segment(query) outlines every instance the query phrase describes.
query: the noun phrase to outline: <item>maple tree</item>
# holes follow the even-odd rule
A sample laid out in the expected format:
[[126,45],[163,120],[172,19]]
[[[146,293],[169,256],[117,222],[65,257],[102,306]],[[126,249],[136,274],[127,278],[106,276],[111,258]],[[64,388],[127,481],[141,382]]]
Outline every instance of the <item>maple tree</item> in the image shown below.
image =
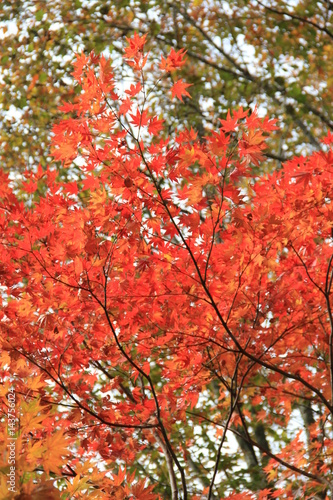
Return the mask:
[[[323,138],[323,150],[285,162],[282,170],[258,178],[255,170],[265,158],[266,138],[277,129],[276,121],[239,107],[229,112],[216,129],[200,140],[193,128],[180,130],[172,136],[165,134],[163,120],[151,112],[146,71],[150,55],[145,50],[146,36],[130,37],[124,56],[135,76],[128,87],[117,81],[109,60],[94,54],[77,56],[73,76],[83,91],[59,109],[68,116],[53,127],[52,156],[73,174],[63,182],[56,168],[25,169],[23,186],[27,202],[23,202],[9,176],[1,171],[0,196],[1,257],[1,402],[2,414],[1,441],[6,451],[8,393],[15,385],[18,419],[16,450],[17,493],[7,493],[8,450],[1,455],[1,495],[5,498],[57,498],[218,499],[325,498],[332,494],[333,316],[330,299],[333,279],[332,232],[332,133]],[[171,97],[180,100],[192,91],[180,75],[187,54],[181,49],[162,56],[154,73],[157,79],[170,72],[176,83],[168,89]],[[232,441],[235,435],[245,457],[245,469]],[[76,179],[71,166],[75,163],[81,174]],[[298,411],[308,423],[304,429]]]
[[[149,33],[147,43],[152,56],[152,64],[159,59],[162,50],[164,60],[172,47],[175,54],[186,46],[188,59],[186,67],[179,68],[178,78],[191,84],[191,100],[186,98],[183,104],[166,91],[174,84],[171,72],[154,87],[151,108],[156,115],[163,109],[169,109],[166,131],[172,132],[182,124],[194,127],[202,137],[208,128],[217,128],[219,118],[235,106],[254,104],[264,107],[269,115],[280,119],[281,134],[270,138],[265,156],[272,159],[261,164],[262,168],[275,168],[285,158],[291,158],[290,151],[299,153],[320,148],[320,140],[326,127],[332,130],[333,122],[331,109],[332,93],[332,2],[328,0],[299,0],[291,2],[287,0],[229,0],[224,2],[201,0],[182,1],[140,0],[118,0],[114,2],[99,0],[92,2],[61,0],[2,0],[0,7],[0,31],[6,39],[1,48],[0,67],[0,108],[1,166],[9,171],[24,170],[28,164],[31,168],[41,163],[44,167],[51,160],[47,154],[51,129],[54,120],[59,118],[58,106],[62,99],[68,100],[71,79],[68,61],[74,59],[74,52],[103,52],[118,61],[125,37],[131,36],[136,29],[141,35]],[[115,70],[120,80],[131,77],[127,64],[120,63]],[[8,114],[8,110],[15,111],[15,115]]]

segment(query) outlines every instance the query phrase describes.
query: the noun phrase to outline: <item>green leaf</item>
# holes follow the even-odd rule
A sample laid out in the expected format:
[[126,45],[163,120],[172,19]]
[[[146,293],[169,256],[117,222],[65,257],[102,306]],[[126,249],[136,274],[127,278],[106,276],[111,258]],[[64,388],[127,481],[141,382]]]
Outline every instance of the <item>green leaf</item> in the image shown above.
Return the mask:
[[298,83],[295,82],[290,85],[289,86],[288,91],[288,95],[293,98],[299,102],[305,102],[306,98],[302,91],[302,90]]
[[17,100],[15,104],[16,104],[16,106],[20,109],[22,109],[26,106],[27,102],[26,98],[25,97],[21,97],[21,98]]
[[82,90],[82,86],[80,85],[76,85],[74,88],[74,92],[76,95],[80,94]]
[[36,12],[36,16],[35,17],[37,21],[41,21],[43,17],[44,13],[44,11],[43,10],[39,10]]
[[41,72],[39,76],[39,82],[41,83],[45,83],[48,77],[47,73],[43,72]]

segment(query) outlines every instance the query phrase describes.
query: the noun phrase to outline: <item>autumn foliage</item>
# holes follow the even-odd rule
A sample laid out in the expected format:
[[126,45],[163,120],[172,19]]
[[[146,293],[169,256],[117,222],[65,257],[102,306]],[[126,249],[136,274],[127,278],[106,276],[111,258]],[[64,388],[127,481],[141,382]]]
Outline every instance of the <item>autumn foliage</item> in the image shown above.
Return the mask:
[[[333,321],[330,299],[333,279],[332,226],[333,222],[332,135],[324,139],[326,151],[293,158],[274,174],[258,177],[255,169],[265,157],[265,139],[277,129],[276,120],[259,117],[256,110],[234,109],[201,141],[194,130],[181,128],[170,138],[163,126],[163,115],[151,115],[145,70],[148,54],[144,51],[145,36],[129,38],[124,56],[133,69],[134,81],[128,86],[115,81],[111,63],[103,57],[78,55],[72,75],[83,90],[60,110],[67,116],[53,128],[52,157],[68,168],[75,161],[83,177],[62,182],[53,167],[25,172],[25,203],[17,197],[11,181],[2,172],[0,188],[1,263],[1,405],[3,413],[1,471],[7,474],[6,423],[7,393],[15,386],[19,418],[17,430],[17,493],[8,496],[5,474],[1,476],[0,498],[182,499],[218,499],[325,498],[332,493]],[[173,50],[156,65],[156,80],[171,72],[175,83],[169,92],[176,99],[190,99],[190,86],[176,74],[186,61],[185,50]],[[256,481],[242,476],[229,439],[232,434],[246,442],[253,456]],[[300,407],[312,413],[305,433],[295,413]],[[280,439],[291,421],[296,429],[287,440]],[[258,438],[260,424],[266,425],[264,440]]]

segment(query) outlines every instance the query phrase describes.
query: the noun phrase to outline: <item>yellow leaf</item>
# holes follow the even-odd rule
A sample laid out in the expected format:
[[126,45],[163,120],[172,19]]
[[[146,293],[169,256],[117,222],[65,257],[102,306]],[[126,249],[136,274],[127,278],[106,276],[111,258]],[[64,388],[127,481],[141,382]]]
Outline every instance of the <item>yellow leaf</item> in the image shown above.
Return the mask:
[[89,476],[87,477],[81,477],[78,473],[77,476],[74,478],[72,483],[68,483],[67,487],[67,491],[74,495],[76,492],[84,490],[88,488]]
[[43,468],[47,473],[51,471],[60,474],[61,470],[60,469],[64,462],[63,457],[67,457],[69,453],[67,447],[69,443],[63,432],[60,431],[48,437],[47,437],[44,443],[46,451],[43,455]]
[[8,367],[10,364],[11,359],[9,354],[8,353],[8,352],[3,350],[3,351],[0,352],[0,366],[3,367],[7,365]]
[[41,380],[42,376],[43,375],[40,375],[36,376],[27,378],[26,387],[34,391],[38,389],[39,388],[44,386],[44,382]]
[[43,427],[40,423],[45,419],[45,415],[40,413],[41,409],[38,400],[34,400],[29,403],[22,402],[21,407],[22,414],[20,420],[20,424],[23,434]]
[[42,456],[45,449],[42,445],[42,442],[40,441],[36,442],[35,442],[28,451],[25,458],[26,458],[26,461],[30,463],[32,462],[36,462],[36,459],[40,459]]

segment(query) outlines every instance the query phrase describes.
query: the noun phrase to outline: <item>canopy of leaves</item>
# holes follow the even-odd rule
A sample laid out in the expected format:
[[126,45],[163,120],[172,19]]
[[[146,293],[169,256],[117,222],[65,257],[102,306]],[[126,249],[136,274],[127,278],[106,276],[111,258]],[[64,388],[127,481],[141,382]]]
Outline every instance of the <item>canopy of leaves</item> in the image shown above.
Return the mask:
[[[168,72],[161,81],[157,82],[151,93],[150,108],[156,115],[168,108],[166,131],[170,133],[181,124],[194,127],[202,138],[208,130],[218,127],[218,120],[230,108],[256,104],[271,115],[281,120],[282,132],[277,139],[270,138],[268,156],[272,158],[290,157],[292,153],[320,149],[320,138],[325,127],[332,129],[333,121],[331,107],[333,74],[332,70],[333,4],[328,0],[234,0],[222,1],[214,0],[168,1],[154,0],[82,1],[56,0],[49,2],[42,0],[2,0],[0,7],[0,24],[5,41],[1,48],[0,68],[1,106],[0,112],[1,156],[2,168],[16,170],[47,163],[49,138],[53,122],[59,116],[57,108],[63,99],[68,100],[70,71],[68,62],[73,60],[75,52],[103,52],[117,62],[117,74],[124,83],[131,75],[128,65],[120,62],[119,54],[125,37],[132,36],[135,29],[140,35],[147,34],[147,47],[151,52],[152,63],[160,59],[160,54],[187,48],[188,61],[177,77],[191,84],[191,100],[185,98],[184,103],[171,101],[166,89],[176,83],[171,64]],[[78,85],[74,92],[81,91]]]
[[[4,417],[0,438],[6,450],[9,395],[15,389],[17,419],[16,450],[17,498],[171,499],[220,499],[323,498],[332,494],[333,324],[331,303],[333,198],[331,133],[323,140],[326,150],[290,159],[279,172],[257,178],[252,170],[265,160],[266,137],[278,135],[275,119],[259,118],[258,113],[236,108],[201,142],[192,127],[169,135],[150,105],[146,68],[152,74],[144,45],[146,38],[136,35],[128,41],[124,57],[136,79],[127,85],[118,82],[111,66],[105,57],[78,55],[72,75],[83,90],[60,110],[68,115],[53,128],[52,156],[68,170],[75,161],[81,173],[79,180],[64,183],[51,168],[25,173],[26,181],[23,187],[31,203],[25,205],[15,194],[6,174],[2,171],[0,187],[1,315],[1,404]],[[185,51],[169,51],[154,67],[155,78],[161,81],[171,66],[179,83]],[[8,451],[1,455],[1,494],[7,495]],[[180,99],[194,88],[184,84],[166,89],[170,99]],[[246,461],[241,461],[231,438],[234,434]],[[298,407],[307,425],[304,430],[297,413]],[[46,186],[44,194],[34,197],[40,186]]]

